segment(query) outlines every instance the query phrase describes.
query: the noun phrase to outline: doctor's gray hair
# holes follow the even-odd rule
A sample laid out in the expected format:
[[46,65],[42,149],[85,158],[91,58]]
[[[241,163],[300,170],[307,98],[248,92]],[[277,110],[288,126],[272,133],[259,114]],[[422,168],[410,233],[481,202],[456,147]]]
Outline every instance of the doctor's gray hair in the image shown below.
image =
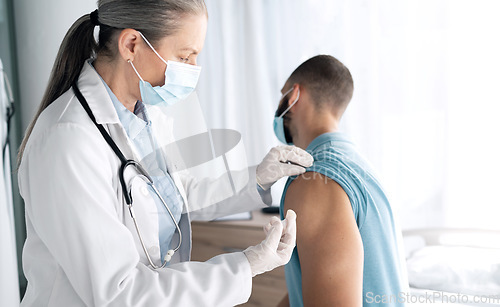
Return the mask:
[[[117,54],[117,38],[123,29],[131,28],[139,31],[144,34],[153,45],[161,39],[175,33],[182,25],[181,21],[184,16],[195,15],[208,15],[204,0],[144,0],[140,1],[128,0],[98,0],[98,13],[92,19],[90,13],[79,18],[70,28],[63,39],[53,66],[48,85],[45,92],[38,110],[27,130],[18,154],[18,165],[20,164],[27,141],[40,114],[55,100],[64,93],[69,90],[73,82],[77,80],[84,65],[86,59],[100,57],[114,58]],[[97,42],[94,37],[94,31],[96,24],[100,27]]]

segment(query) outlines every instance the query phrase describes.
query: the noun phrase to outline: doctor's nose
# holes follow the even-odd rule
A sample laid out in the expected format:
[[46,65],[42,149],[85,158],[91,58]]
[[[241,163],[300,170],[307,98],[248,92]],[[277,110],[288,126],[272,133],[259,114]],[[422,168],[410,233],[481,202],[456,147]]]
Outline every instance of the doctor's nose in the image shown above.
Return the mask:
[[192,55],[189,57],[188,58],[187,64],[194,65],[192,66],[197,66],[197,55]]

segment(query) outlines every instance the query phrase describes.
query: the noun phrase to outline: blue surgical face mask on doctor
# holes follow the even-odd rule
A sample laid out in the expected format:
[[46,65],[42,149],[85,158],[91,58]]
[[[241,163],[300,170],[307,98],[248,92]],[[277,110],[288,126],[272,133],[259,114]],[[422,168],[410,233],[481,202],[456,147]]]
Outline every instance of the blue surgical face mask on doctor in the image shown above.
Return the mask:
[[[275,116],[273,124],[274,132],[279,141],[285,144],[292,145],[293,145],[292,140],[290,134],[286,128],[284,127],[284,123],[283,119],[284,116],[298,100],[300,96],[300,90],[299,88],[297,97],[279,116]],[[293,87],[289,90],[281,97],[280,102],[293,90]]]
[[139,32],[141,36],[148,45],[154,52],[167,66],[165,72],[165,81],[163,86],[153,86],[142,78],[130,59],[129,62],[140,80],[140,90],[142,102],[146,104],[153,105],[161,104],[172,105],[179,101],[184,99],[190,95],[194,90],[197,84],[202,66],[198,66],[172,61],[165,61],[144,36],[143,34]]

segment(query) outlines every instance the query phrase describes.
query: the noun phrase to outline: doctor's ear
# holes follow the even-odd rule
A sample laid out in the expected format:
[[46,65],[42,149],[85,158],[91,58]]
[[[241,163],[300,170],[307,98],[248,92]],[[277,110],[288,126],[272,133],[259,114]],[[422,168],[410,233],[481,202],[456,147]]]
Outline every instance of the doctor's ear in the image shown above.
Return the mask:
[[140,35],[138,31],[133,29],[125,29],[121,31],[117,40],[119,56],[125,60],[125,61],[129,60],[133,61],[135,56],[136,56],[138,43],[141,39]]

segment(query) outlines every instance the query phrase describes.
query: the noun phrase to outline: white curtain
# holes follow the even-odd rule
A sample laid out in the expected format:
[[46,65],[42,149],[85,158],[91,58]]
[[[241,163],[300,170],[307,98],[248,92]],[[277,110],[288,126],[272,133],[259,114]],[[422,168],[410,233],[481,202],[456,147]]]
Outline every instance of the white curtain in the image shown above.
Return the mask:
[[354,96],[342,123],[342,130],[349,134],[376,170],[399,216],[403,228],[445,226],[499,228],[500,203],[496,191],[500,185],[500,145],[498,116],[500,109],[500,95],[496,89],[500,83],[500,42],[497,38],[500,25],[499,13],[500,3],[495,0],[377,0],[308,0],[206,0],[209,12],[209,25],[205,47],[200,57],[203,68],[198,91],[209,125],[214,128],[232,128],[242,133],[250,163],[258,163],[269,149],[278,143],[272,131],[272,121],[283,84],[291,72],[306,59],[321,53],[334,55],[351,70],[355,84]]
[[1,151],[0,156],[2,160],[0,164],[0,255],[0,306],[18,306],[20,301],[19,290],[15,238],[12,193],[9,149],[7,145],[4,156],[3,150],[7,137],[7,124],[6,120],[7,112],[7,108],[10,104],[12,94],[8,95],[5,86],[3,65],[0,59],[0,137]]

